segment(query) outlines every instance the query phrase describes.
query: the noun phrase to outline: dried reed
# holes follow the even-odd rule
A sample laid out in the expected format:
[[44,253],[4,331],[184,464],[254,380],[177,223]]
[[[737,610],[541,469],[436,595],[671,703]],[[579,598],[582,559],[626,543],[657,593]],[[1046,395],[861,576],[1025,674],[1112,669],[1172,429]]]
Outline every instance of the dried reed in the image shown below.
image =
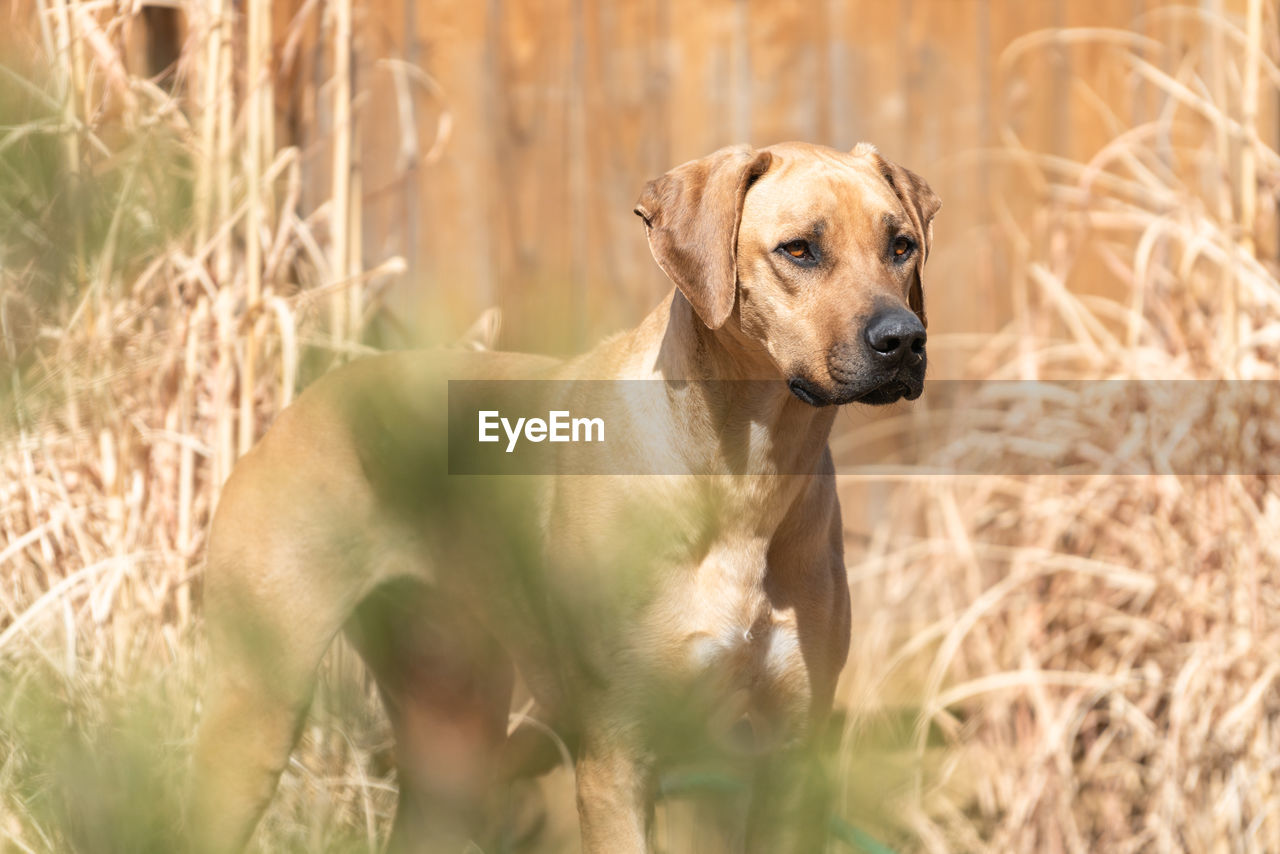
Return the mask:
[[[0,220],[0,315],[8,370],[0,468],[0,848],[28,851],[74,847],[167,848],[172,844],[183,753],[197,714],[200,557],[209,516],[230,468],[295,391],[310,308],[306,283],[324,282],[335,300],[355,306],[369,276],[403,268],[396,258],[368,275],[347,240],[360,212],[350,193],[328,200],[331,233],[312,233],[312,214],[299,211],[299,152],[275,147],[273,89],[276,73],[269,3],[250,0],[244,32],[229,1],[211,0],[186,7],[188,34],[171,94],[126,69],[137,63],[125,48],[141,7],[38,0],[35,7],[12,10],[19,29],[6,43],[10,77],[25,82],[21,94],[0,99]],[[389,770],[367,771],[383,736],[363,694],[353,719],[365,724],[346,751],[319,750],[312,734],[261,839],[269,847],[376,843],[394,800]],[[345,352],[362,335],[362,314],[334,316],[332,343]],[[335,114],[349,115],[351,64],[339,61],[333,88]],[[350,147],[335,146],[334,177],[349,171]]]
[[[1121,476],[1123,459],[1091,476],[920,478],[897,491],[891,517],[854,568],[854,603],[865,603],[874,638],[855,645],[846,699],[871,714],[896,698],[918,709],[913,785],[903,786],[904,844],[930,851],[1280,851],[1280,574],[1280,494],[1274,477],[1243,473],[1213,477]],[[1265,214],[1258,202],[1280,179],[1273,132],[1260,128],[1262,99],[1277,103],[1276,40],[1262,35],[1276,20],[1276,6],[1251,0],[1242,29],[1229,15],[1179,7],[1159,11],[1141,24],[1178,23],[1195,49],[1186,54],[1128,32],[1055,30],[1031,35],[1010,46],[1000,66],[1009,81],[1026,55],[1052,45],[1108,45],[1105,62],[1134,81],[1136,95],[1160,102],[1155,119],[1130,125],[1115,118],[1122,105],[1075,78],[1075,93],[1113,123],[1113,139],[1081,163],[1028,149],[1007,122],[997,157],[1022,177],[1014,193],[995,201],[1001,215],[990,239],[1022,253],[1026,287],[1011,325],[971,358],[969,376],[1007,379],[1280,379],[1280,301],[1273,199]],[[1275,441],[1266,423],[1237,423],[1221,412],[1207,446]],[[1089,420],[1122,434],[1137,427],[1141,413],[1103,394]],[[995,444],[1034,408],[1014,403],[989,439]],[[1156,460],[1162,449],[1140,441],[1128,445],[1129,459]],[[1080,295],[1083,281],[1118,298]],[[1017,196],[1029,199],[1026,211],[1011,212]]]

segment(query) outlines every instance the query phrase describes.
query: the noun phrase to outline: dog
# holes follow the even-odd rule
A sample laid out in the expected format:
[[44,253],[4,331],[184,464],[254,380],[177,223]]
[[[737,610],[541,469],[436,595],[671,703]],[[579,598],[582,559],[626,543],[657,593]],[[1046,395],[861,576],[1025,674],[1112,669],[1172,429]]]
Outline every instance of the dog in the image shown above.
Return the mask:
[[[239,850],[247,843],[299,735],[321,657],[337,634],[346,631],[375,677],[395,735],[399,798],[390,846],[393,850],[460,851],[469,843],[496,845],[491,828],[509,756],[507,727],[516,673],[558,730],[571,734],[582,849],[589,854],[648,852],[657,771],[693,743],[672,733],[700,733],[754,767],[749,817],[741,841],[752,852],[813,852],[823,847],[827,800],[811,747],[823,735],[850,640],[850,608],[829,431],[842,403],[884,404],[920,396],[927,365],[923,273],[940,200],[923,179],[862,143],[849,153],[800,142],[760,149],[737,145],[676,167],[646,186],[637,205],[654,259],[676,287],[638,327],[568,360],[492,352],[390,353],[359,360],[323,376],[286,409],[228,479],[209,534],[204,595],[210,661],[193,769],[192,840],[207,850]],[[603,418],[619,468],[609,475],[517,478],[448,475],[445,414],[450,380],[550,381],[547,388],[574,388],[586,381],[650,380],[643,407],[615,400]],[[625,464],[661,459],[661,476],[643,478]]]

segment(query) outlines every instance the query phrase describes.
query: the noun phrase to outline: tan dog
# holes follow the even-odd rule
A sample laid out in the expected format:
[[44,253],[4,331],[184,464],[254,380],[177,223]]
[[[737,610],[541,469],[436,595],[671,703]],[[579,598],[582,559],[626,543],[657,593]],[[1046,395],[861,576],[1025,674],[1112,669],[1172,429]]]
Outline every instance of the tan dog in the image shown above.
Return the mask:
[[[327,374],[287,409],[227,483],[210,538],[205,595],[211,670],[195,761],[194,839],[214,849],[240,849],[269,800],[305,716],[318,662],[337,633],[346,630],[377,678],[396,737],[400,795],[392,848],[460,852],[470,838],[482,844],[502,761],[514,671],[576,746],[576,785],[584,851],[600,854],[646,851],[657,767],[685,752],[700,737],[756,762],[760,773],[745,840],[750,851],[819,851],[826,828],[820,773],[795,759],[824,728],[851,635],[841,522],[827,438],[839,403],[886,403],[921,394],[925,367],[922,273],[939,199],[920,178],[861,144],[850,153],[790,142],[761,150],[735,146],[682,165],[647,185],[638,205],[654,257],[678,288],[637,327],[570,361],[480,352],[388,353]],[[663,477],[450,477],[444,451],[446,379],[550,379],[549,388],[576,388],[580,380],[651,380],[643,406],[616,397],[603,415],[613,453],[640,469],[659,459]]]

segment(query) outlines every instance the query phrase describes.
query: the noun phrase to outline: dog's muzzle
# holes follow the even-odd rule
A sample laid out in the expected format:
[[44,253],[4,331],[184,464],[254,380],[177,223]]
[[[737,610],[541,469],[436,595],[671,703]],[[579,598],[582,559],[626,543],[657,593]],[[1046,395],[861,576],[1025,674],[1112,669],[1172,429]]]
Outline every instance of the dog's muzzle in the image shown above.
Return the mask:
[[797,398],[813,406],[839,405],[855,402],[873,405],[884,405],[903,399],[914,400],[921,395],[927,363],[925,328],[918,317],[910,310],[895,307],[881,311],[871,317],[863,329],[860,341],[846,343],[834,349],[828,359],[827,368],[833,387],[828,389],[806,377],[794,376],[788,382],[789,389]]

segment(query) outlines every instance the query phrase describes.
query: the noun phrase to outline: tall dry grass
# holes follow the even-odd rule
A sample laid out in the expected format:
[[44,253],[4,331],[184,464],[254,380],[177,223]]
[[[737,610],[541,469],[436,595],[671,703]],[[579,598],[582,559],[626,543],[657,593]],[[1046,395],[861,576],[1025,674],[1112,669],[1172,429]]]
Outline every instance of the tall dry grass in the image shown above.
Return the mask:
[[[209,516],[231,467],[311,373],[358,352],[367,314],[364,286],[403,267],[396,258],[369,271],[361,260],[359,191],[352,192],[350,42],[334,42],[336,78],[314,95],[334,120],[330,145],[332,196],[314,210],[301,209],[302,155],[274,141],[273,85],[278,70],[268,2],[213,0],[183,4],[187,34],[175,66],[148,80],[134,51],[141,6],[37,0],[10,8],[0,85],[0,328],[5,346],[0,471],[0,847],[6,850],[174,850],[183,760],[197,715],[200,560]],[[266,847],[369,846],[381,835],[395,797],[390,769],[365,762],[384,738],[360,684],[324,690],[314,726],[261,837]],[[337,3],[324,12],[349,20],[350,4]],[[326,714],[335,709],[344,726],[328,726]]]
[[[1121,453],[1076,476],[911,478],[896,494],[890,518],[851,568],[855,607],[862,602],[868,637],[855,640],[847,700],[870,715],[903,689],[921,709],[914,730],[914,778],[901,794],[908,839],[921,850],[1001,852],[1280,851],[1280,495],[1275,476],[1246,471],[1219,476],[1125,476],[1117,471],[1158,471],[1161,449],[1142,439],[1144,414],[1119,394],[1098,394],[1099,411],[1072,410],[1114,431]],[[1280,160],[1274,148],[1280,49],[1276,4],[1250,0],[1243,20],[1224,14],[1220,4],[1165,8],[1136,23],[1158,32],[1177,27],[1187,51],[1128,31],[1052,30],[1016,40],[1001,57],[1000,74],[1011,84],[1028,58],[1065,50],[1083,71],[1070,79],[1071,98],[1110,126],[1110,139],[1083,161],[1033,149],[1018,136],[1016,115],[1005,116],[996,162],[1007,172],[1006,192],[992,200],[998,223],[987,238],[1011,249],[1014,319],[973,354],[967,375],[1008,380],[1150,379],[1272,381],[1280,379],[1280,302],[1276,207]],[[1202,446],[1238,452],[1276,439],[1271,423],[1234,410],[1202,420]],[[1047,469],[1081,459],[1071,439],[1075,424],[1046,427],[1036,450]],[[1045,413],[1035,401],[1005,400],[1006,418],[985,438],[988,449]],[[1145,120],[1128,121],[1122,95],[1092,88],[1107,73],[1124,84]]]
[[[208,516],[232,463],[308,376],[356,352],[371,310],[365,285],[398,265],[367,270],[361,260],[360,168],[354,160],[349,0],[328,3],[332,80],[311,92],[333,134],[320,167],[275,140],[272,86],[280,61],[265,2],[249,0],[238,19],[229,0],[187,4],[188,32],[169,88],[140,76],[127,51],[134,7],[42,0],[12,12],[22,22],[0,76],[0,319],[6,378],[0,494],[0,836],[12,850],[174,850],[182,763],[198,712],[200,555]],[[1091,477],[909,479],[869,542],[849,545],[857,631],[842,699],[853,712],[839,759],[848,816],[905,849],[984,851],[1280,851],[1280,583],[1280,497],[1268,476],[1122,478],[1101,472]],[[1009,176],[990,238],[1010,247],[1015,320],[970,359],[972,377],[1276,378],[1280,327],[1274,205],[1280,162],[1262,126],[1280,88],[1275,4],[1252,0],[1241,22],[1211,7],[1171,9],[1197,47],[1184,57],[1129,32],[1049,31],[1017,42],[1001,63],[1008,81],[1035,52],[1101,44],[1128,88],[1159,107],[1149,122],[1125,122],[1112,95],[1073,79],[1074,96],[1112,124],[1112,140],[1085,162],[1027,149],[1007,122],[997,159]],[[382,716],[355,663],[336,654],[303,739],[257,839],[263,849],[365,849],[383,840],[395,795]],[[301,181],[327,175],[329,199],[302,211]],[[547,851],[573,836],[569,806],[553,817]],[[1081,295],[1099,277],[1116,284],[1121,300]],[[660,842],[679,850],[680,822],[663,821]],[[875,839],[845,826],[841,838],[872,851]],[[1105,417],[1124,426],[1133,414],[1117,407]]]

